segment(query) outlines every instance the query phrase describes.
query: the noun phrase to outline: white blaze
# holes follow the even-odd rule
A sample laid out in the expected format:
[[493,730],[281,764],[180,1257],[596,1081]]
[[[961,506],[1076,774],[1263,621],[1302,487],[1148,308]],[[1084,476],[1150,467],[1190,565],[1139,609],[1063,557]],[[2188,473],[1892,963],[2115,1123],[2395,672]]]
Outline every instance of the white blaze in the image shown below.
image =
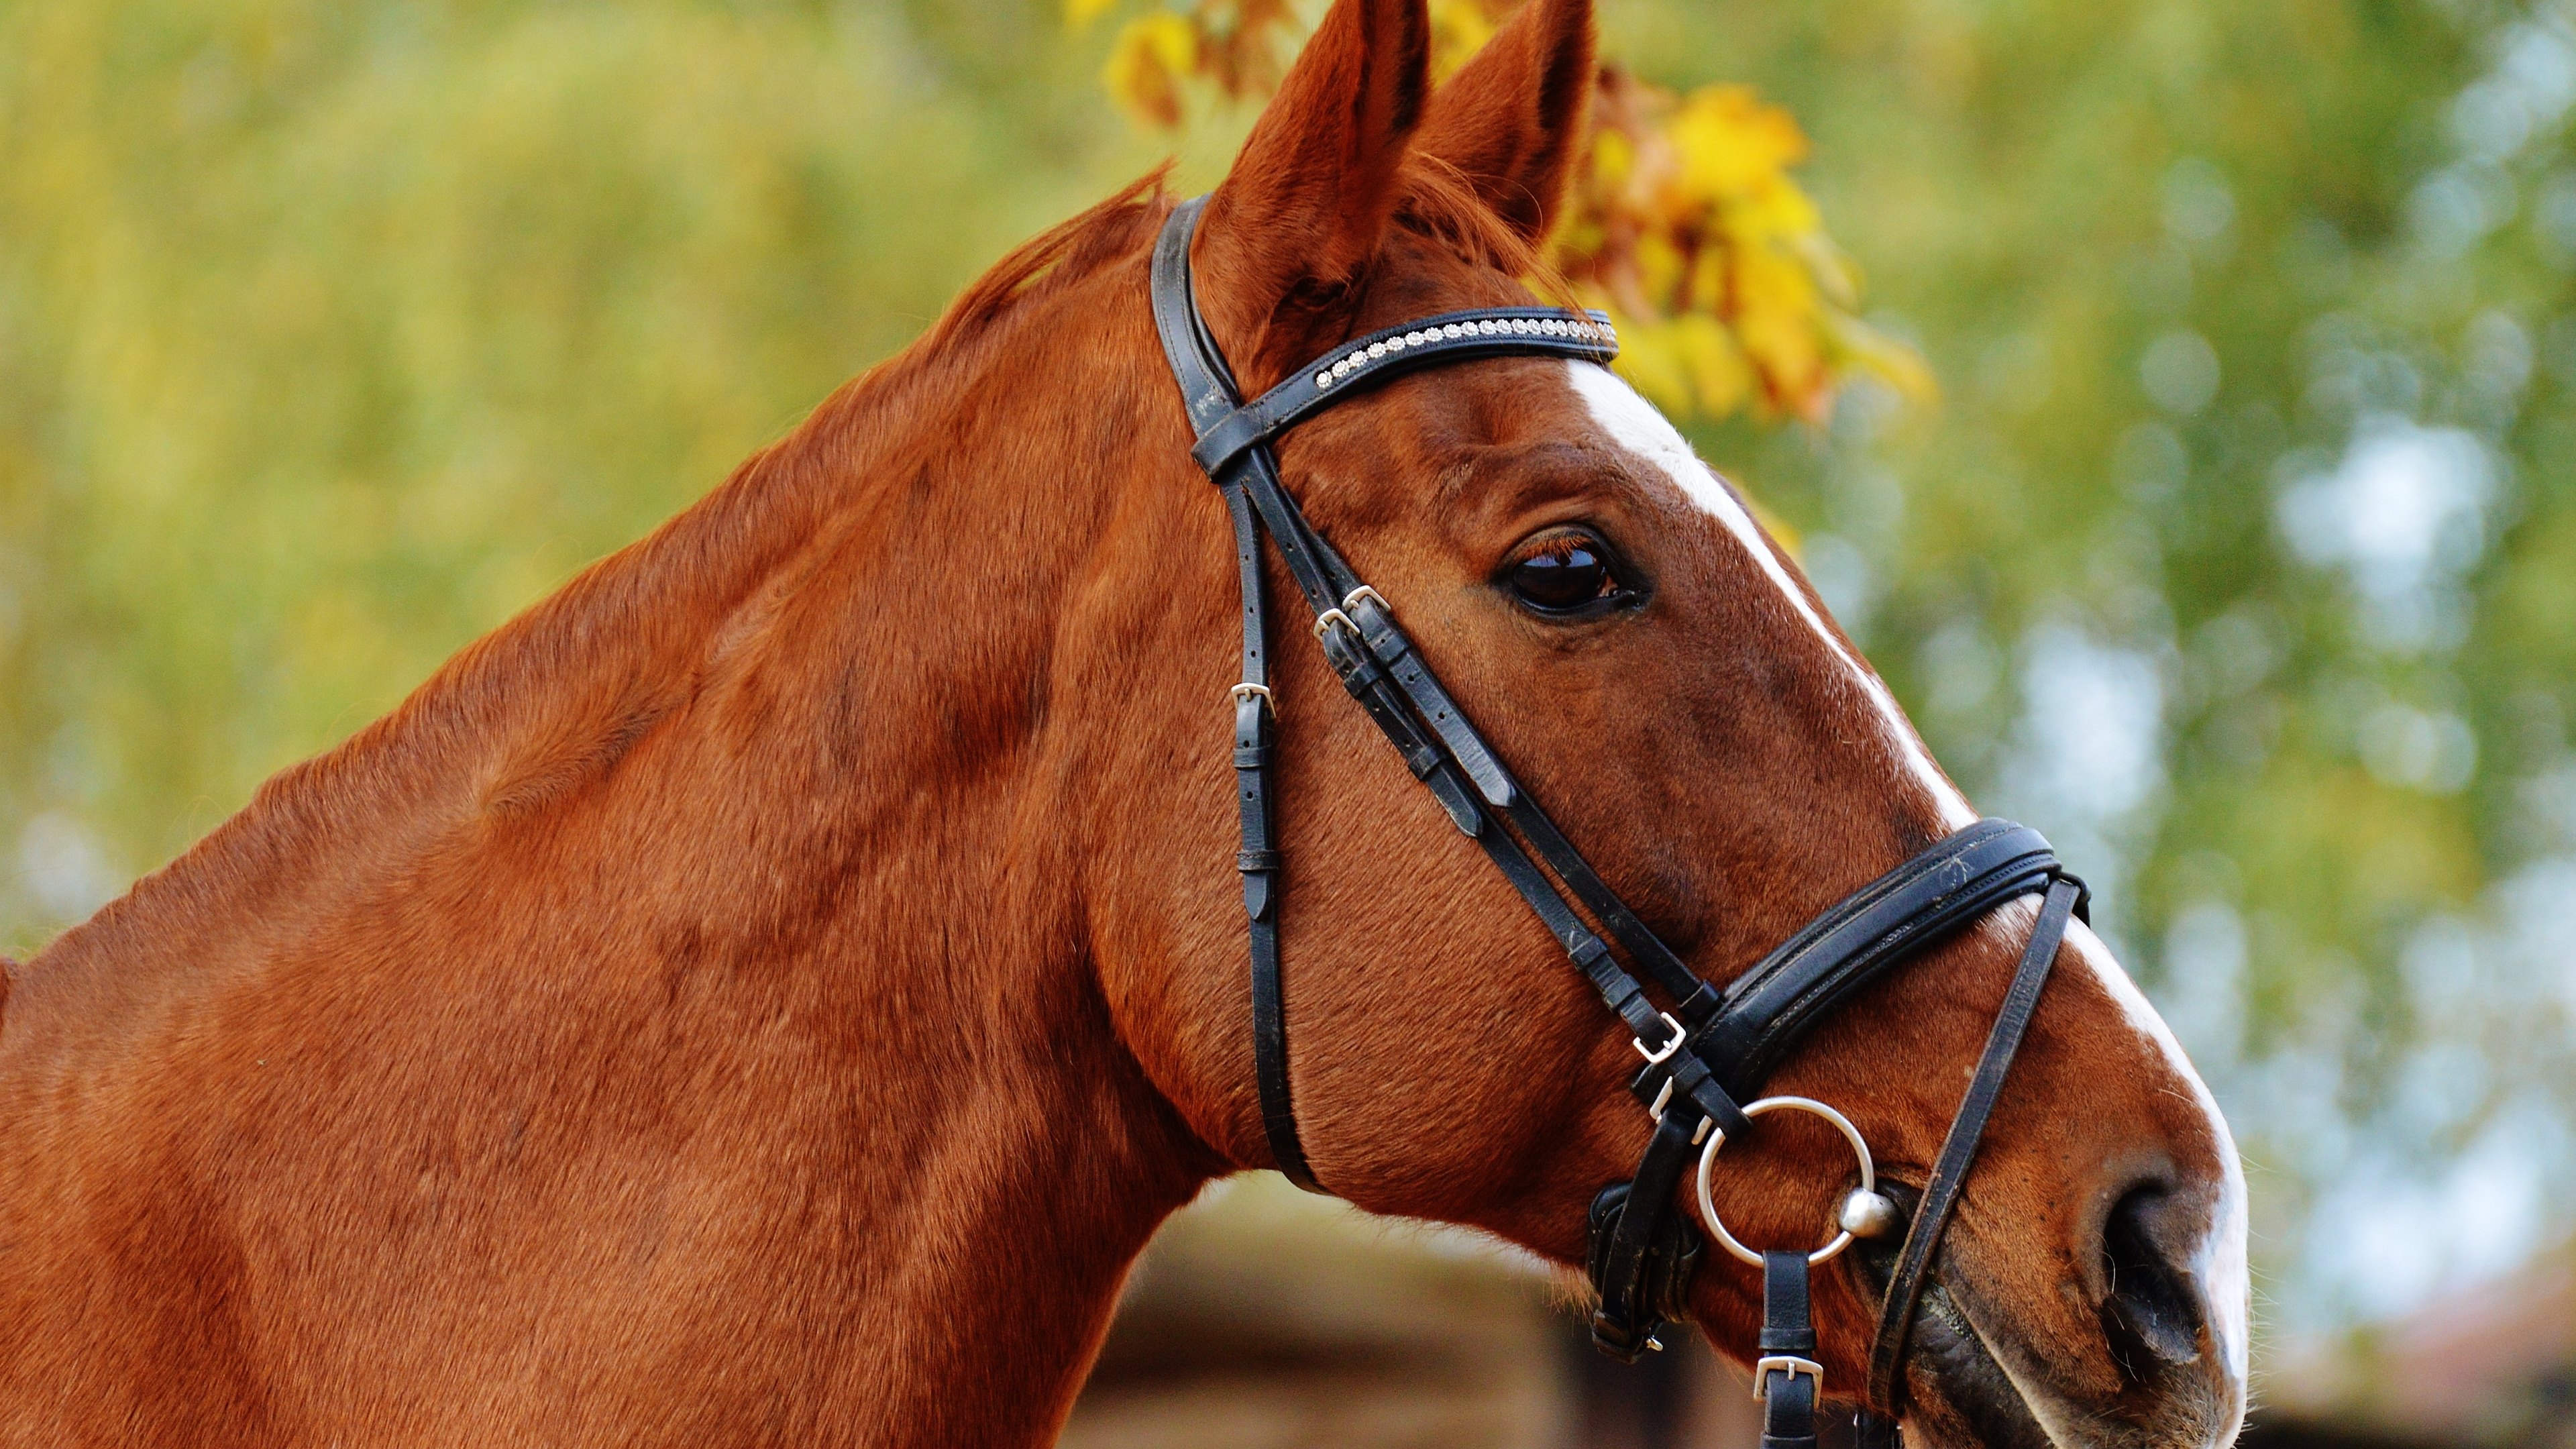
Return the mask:
[[[1569,379],[1598,425],[1625,449],[1662,470],[1687,499],[1718,520],[1844,668],[1874,708],[1886,743],[1902,766],[1925,787],[1951,830],[1975,822],[1977,814],[1934,762],[1881,680],[1829,629],[1733,493],[1696,456],[1685,439],[1654,406],[1604,367],[1582,362],[1568,362]],[[2231,1375],[2242,1385],[2248,1368],[2250,1295],[2245,1184],[2234,1141],[2213,1097],[2162,1018],[2086,924],[2071,922],[2066,939],[2136,1030],[2156,1043],[2206,1118],[2223,1174],[2219,1203],[2191,1270],[2203,1288]],[[1983,929],[2009,934],[2016,948],[2035,921],[2036,902],[2026,900],[1990,915]]]
[[1947,827],[1954,830],[1974,822],[1978,815],[1933,761],[1882,681],[1828,627],[1735,495],[1694,453],[1685,439],[1655,407],[1605,367],[1571,360],[1567,365],[1572,384],[1599,426],[1625,449],[1661,469],[1689,501],[1717,519],[1745,550],[1798,616],[1804,620],[1869,700],[1886,743],[1903,767],[1927,790]]

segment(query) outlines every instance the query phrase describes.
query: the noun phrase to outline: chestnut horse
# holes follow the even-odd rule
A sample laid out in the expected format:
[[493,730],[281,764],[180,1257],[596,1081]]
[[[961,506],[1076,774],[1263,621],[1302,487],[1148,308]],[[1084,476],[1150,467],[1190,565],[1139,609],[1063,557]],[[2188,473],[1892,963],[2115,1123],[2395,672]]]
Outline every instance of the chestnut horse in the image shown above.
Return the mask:
[[[1213,1177],[1268,1164],[1253,1082],[1227,730],[1237,604],[1226,511],[1203,477],[1148,314],[1147,249],[1171,203],[1151,178],[1003,260],[917,344],[839,392],[702,502],[460,654],[389,717],[268,783],[245,811],[15,973],[0,1034],[0,1436],[13,1445],[1036,1445],[1063,1422],[1129,1266],[1160,1222]],[[1601,872],[1702,975],[1726,980],[1827,904],[1974,816],[1785,556],[1645,401],[1593,364],[1522,356],[1411,375],[1300,427],[1281,457],[1305,510],[1400,608],[1426,656]],[[1635,1160],[1649,1125],[1625,1090],[1631,1046],[1505,885],[1418,791],[1301,637],[1276,659],[1295,1095],[1308,1153],[1332,1189],[1368,1210],[1472,1225],[1562,1263],[1582,1254],[1587,1201]],[[2031,1029],[1917,1322],[1911,1427],[1930,1444],[2209,1446],[2233,1436],[2245,1401],[2247,1297],[2241,1176],[2211,1097],[2101,943],[2078,926]],[[1534,0],[1453,83],[1430,93],[1424,0],[1337,0],[1207,209],[1194,252],[1202,307],[1248,391],[1338,340],[1442,309],[1513,304],[1562,191],[1593,67],[1587,0]],[[1846,1109],[1899,1181],[1922,1181],[2033,918],[2025,900],[1873,987],[1821,1028],[1774,1081]],[[1809,1240],[1850,1172],[1831,1134],[1784,1127],[1728,1153],[1719,1205],[1752,1242]],[[1516,564],[1591,539],[1628,607],[1550,616],[1515,599]],[[1828,1385],[1857,1386],[1877,1287],[1852,1254],[1817,1280]],[[1719,1258],[1698,1273],[1693,1315],[1723,1352],[1751,1352],[1758,1279]]]

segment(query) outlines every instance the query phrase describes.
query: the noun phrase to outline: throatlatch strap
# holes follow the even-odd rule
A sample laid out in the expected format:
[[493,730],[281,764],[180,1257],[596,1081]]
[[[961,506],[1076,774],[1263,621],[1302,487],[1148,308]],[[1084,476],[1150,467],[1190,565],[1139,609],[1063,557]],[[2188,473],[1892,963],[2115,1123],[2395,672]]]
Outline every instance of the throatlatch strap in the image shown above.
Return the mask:
[[1279,888],[1281,861],[1272,827],[1268,782],[1275,712],[1267,686],[1265,614],[1257,519],[1242,489],[1225,489],[1240,564],[1243,605],[1242,681],[1233,692],[1235,716],[1234,764],[1238,787],[1241,845],[1237,857],[1249,930],[1251,1007],[1256,1079],[1266,1137],[1279,1170],[1301,1189],[1321,1193],[1296,1130],[1289,1080],[1279,930]]
[[1763,1449],[1817,1449],[1816,1415],[1821,1387],[1821,1370],[1816,1363],[1817,1343],[1810,1316],[1810,1264],[1804,1251],[1776,1250],[1764,1253],[1764,1322],[1760,1333],[1756,1391],[1764,1403]]
[[1891,1275],[1871,1358],[1866,1404],[1856,1423],[1865,1446],[1891,1446],[1897,1443],[1903,1391],[1901,1375],[1913,1316],[1925,1286],[1933,1254],[1964,1185],[1988,1121],[2028,1025],[2036,1010],[2069,921],[2086,891],[2080,879],[2062,873],[2050,882],[2037,920],[1975,1072],[1948,1133]]

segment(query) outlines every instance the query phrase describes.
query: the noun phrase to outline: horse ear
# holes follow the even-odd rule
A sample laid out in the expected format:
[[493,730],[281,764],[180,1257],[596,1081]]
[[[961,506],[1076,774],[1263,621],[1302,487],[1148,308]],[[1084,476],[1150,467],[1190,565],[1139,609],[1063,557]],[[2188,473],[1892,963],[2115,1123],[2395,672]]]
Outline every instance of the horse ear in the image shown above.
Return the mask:
[[1546,235],[1562,198],[1569,169],[1584,136],[1584,121],[1596,75],[1592,0],[1529,0],[1432,99],[1416,146],[1424,155],[1457,169],[1498,216],[1534,246]]
[[1425,0],[1336,0],[1247,139],[1232,169],[1209,202],[1193,252],[1200,304],[1250,388],[1267,382],[1328,340],[1316,334],[1346,307],[1361,269],[1375,253],[1398,198],[1400,169],[1429,90],[1430,35]]

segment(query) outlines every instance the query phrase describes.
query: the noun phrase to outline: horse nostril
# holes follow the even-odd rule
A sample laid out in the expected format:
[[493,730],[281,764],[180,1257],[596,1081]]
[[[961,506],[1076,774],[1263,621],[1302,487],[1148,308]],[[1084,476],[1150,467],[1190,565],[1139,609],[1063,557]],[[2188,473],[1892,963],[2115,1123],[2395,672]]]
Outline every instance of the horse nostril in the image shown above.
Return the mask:
[[2161,1184],[2134,1187],[2113,1206],[2105,1225],[2101,1248],[2108,1292],[2100,1308],[2100,1317],[2112,1354],[2131,1381],[2143,1382],[2161,1367],[2189,1364],[2199,1356],[2204,1316],[2199,1294],[2188,1276],[2173,1265],[2168,1222],[2182,1207]]

